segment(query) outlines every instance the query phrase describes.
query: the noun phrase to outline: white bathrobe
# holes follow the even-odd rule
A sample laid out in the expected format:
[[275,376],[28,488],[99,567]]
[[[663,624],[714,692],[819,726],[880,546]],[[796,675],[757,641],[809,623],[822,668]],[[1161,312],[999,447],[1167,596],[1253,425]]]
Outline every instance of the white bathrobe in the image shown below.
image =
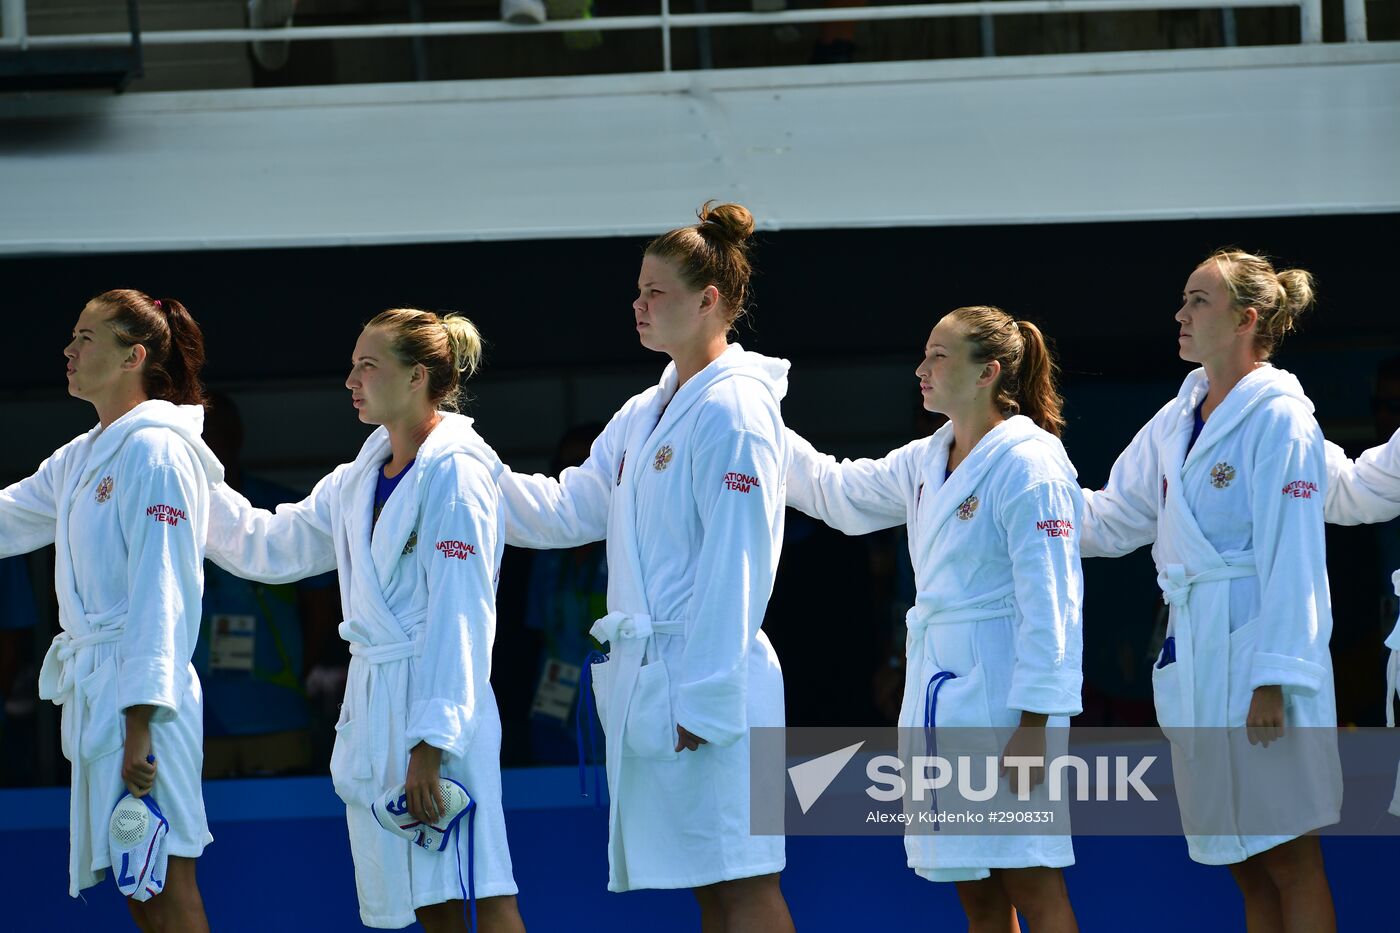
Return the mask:
[[[1327,444],[1328,486],[1326,504],[1326,520],[1332,523],[1350,525],[1390,521],[1400,515],[1400,430],[1386,444],[1368,449],[1353,463],[1336,444]],[[1400,619],[1384,643],[1392,650],[1387,665],[1386,702],[1386,726],[1395,726],[1394,703],[1400,692]],[[1390,808],[1391,813],[1400,816],[1400,773],[1398,771],[1396,789]],[[1392,582],[1396,595],[1400,598],[1400,568],[1392,573]]]
[[[1066,727],[1068,716],[1081,712],[1082,660],[1081,622],[1082,582],[1078,544],[1082,500],[1075,471],[1059,441],[1023,416],[1014,416],[991,430],[944,481],[954,428],[950,424],[877,460],[836,461],[793,434],[794,457],[788,485],[788,504],[850,535],[906,523],[917,588],[916,604],[908,613],[907,670],[899,724],[904,729],[957,726],[1012,729],[1024,711],[1048,714],[1050,726]],[[922,832],[905,835],[908,864],[928,880],[956,881],[986,878],[991,868],[1064,867],[1074,863],[1070,836],[928,834]],[[934,685],[936,700],[931,717],[927,702],[932,679],[952,677]]]
[[[784,724],[782,679],[777,657],[760,627],[773,584],[782,540],[785,478],[789,454],[779,410],[789,364],[732,346],[678,389],[675,364],[668,365],[659,384],[628,400],[595,442],[587,461],[556,479],[505,472],[500,480],[508,543],[535,548],[562,548],[607,538],[609,613],[592,628],[595,638],[610,645],[610,660],[592,666],[593,685],[606,735],[606,765],[610,793],[609,890],[692,887],[781,871],[785,863],[782,837],[750,835],[748,729]],[[677,723],[709,742],[695,751],[674,752]]]
[[152,793],[171,825],[166,844],[169,855],[196,859],[211,840],[202,799],[202,693],[191,659],[199,632],[209,483],[222,481],[223,468],[201,439],[203,408],[153,400],[142,403],[104,429],[99,425],[60,448],[30,477],[0,491],[0,557],[56,544],[56,585],[61,629],[46,654],[39,678],[39,695],[62,706],[62,749],[71,764],[69,889],[71,896],[99,882],[110,863],[107,840],[110,814],[123,789],[121,770],[126,707],[154,705],[151,731],[158,772]]
[[354,462],[335,468],[302,502],[280,506],[275,513],[255,509],[226,485],[214,489],[209,545],[210,558],[235,575],[277,584],[337,568],[345,619],[339,627],[352,655],[331,764],[334,787],[345,802],[362,920],[368,926],[394,928],[414,923],[413,909],[462,897],[457,857],[464,876],[468,867],[465,818],[455,854],[424,851],[380,827],[369,804],[405,778],[410,751],[420,740],[443,750],[441,774],[459,781],[477,803],[474,856],[477,897],[516,894],[501,803],[499,714],[489,680],[495,625],[495,587],[503,543],[495,478],[502,465],[464,416],[444,413],[371,528],[377,477],[391,455],[387,430],[381,427],[369,436]]
[[[1323,440],[1310,403],[1293,375],[1265,363],[1243,378],[1210,416],[1193,448],[1187,452],[1195,411],[1208,389],[1203,368],[1189,374],[1177,395],[1143,427],[1117,461],[1103,491],[1085,491],[1086,508],[1081,545],[1084,556],[1121,556],[1152,542],[1159,583],[1170,608],[1169,635],[1174,638],[1177,662],[1152,668],[1158,722],[1172,732],[1174,771],[1192,859],[1207,864],[1233,864],[1296,836],[1292,835],[1189,835],[1190,825],[1211,825],[1214,832],[1225,832],[1216,817],[1230,796],[1216,788],[1191,789],[1192,727],[1243,727],[1255,687],[1281,684],[1286,698],[1285,727],[1336,727],[1335,696],[1329,647],[1332,620],[1326,571],[1323,514],[1327,485]],[[1313,829],[1338,821],[1341,796],[1340,767],[1334,754],[1314,761],[1312,810],[1298,816]],[[1254,796],[1267,796],[1267,784]]]

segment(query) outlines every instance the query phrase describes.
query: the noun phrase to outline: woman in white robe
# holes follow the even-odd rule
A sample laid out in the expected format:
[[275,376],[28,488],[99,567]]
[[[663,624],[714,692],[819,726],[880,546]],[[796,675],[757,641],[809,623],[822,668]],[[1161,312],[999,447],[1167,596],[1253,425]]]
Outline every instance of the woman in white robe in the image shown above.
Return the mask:
[[127,898],[132,917],[140,929],[208,930],[194,864],[211,840],[202,799],[202,693],[191,659],[199,631],[209,484],[222,480],[222,467],[200,437],[204,410],[198,375],[204,359],[201,330],[179,302],[125,289],[102,293],[84,306],[65,352],[69,393],[94,405],[99,425],[60,448],[30,477],[0,491],[0,557],[56,544],[56,585],[61,629],[42,662],[39,695],[62,706],[62,749],[71,764],[69,894],[99,883],[109,865],[108,824],[123,787],[136,797],[151,795],[168,821],[166,883],[162,892],[143,903]]
[[[1194,742],[1216,742],[1200,728],[1247,728],[1250,743],[1267,744],[1294,727],[1336,727],[1335,694],[1328,646],[1332,622],[1325,559],[1323,503],[1327,493],[1323,438],[1298,380],[1266,362],[1276,345],[1313,300],[1311,277],[1303,270],[1276,271],[1266,259],[1238,251],[1221,251],[1207,258],[1188,277],[1177,319],[1181,358],[1201,365],[1120,455],[1103,491],[1087,491],[1081,546],[1084,556],[1122,556],[1150,542],[1170,616],[1167,641],[1152,673],[1158,720],[1173,739],[1173,767],[1191,857],[1200,863],[1229,865],[1244,897],[1248,930],[1326,932],[1336,925],[1317,837],[1287,831],[1264,836],[1236,826],[1238,801],[1267,800],[1272,790],[1267,779],[1222,795],[1219,770],[1207,779],[1193,778]],[[1340,810],[1340,769],[1334,752],[1311,761],[1310,792],[1301,810],[1290,808],[1292,824],[1311,830],[1337,821]],[[1214,766],[1235,768],[1240,756],[1216,757]]]
[[[1400,430],[1387,443],[1369,449],[1353,462],[1340,448],[1328,442],[1328,482],[1325,513],[1327,522],[1346,525],[1386,522],[1400,516]],[[1386,726],[1395,726],[1395,700],[1400,694],[1400,618],[1395,626],[1384,642],[1391,651],[1387,664],[1385,704]],[[1400,772],[1398,772],[1395,792],[1390,807],[1390,813],[1400,817]],[[1393,572],[1391,579],[1396,595],[1400,598],[1400,567]]]
[[[1037,327],[989,306],[953,310],[933,328],[917,371],[925,408],[950,418],[933,436],[913,442],[881,458],[838,462],[793,433],[793,464],[788,476],[788,504],[850,535],[906,523],[917,588],[916,604],[908,614],[906,683],[899,724],[905,730],[958,726],[999,729],[1011,734],[1004,753],[1045,757],[1047,724],[1064,728],[1081,709],[1081,579],[1077,532],[1083,506],[1076,474],[1057,436],[1063,423],[1049,350]],[[910,834],[905,837],[909,866],[929,881],[955,881],[973,933],[1018,929],[1017,912],[1038,932],[1077,930],[1060,869],[1074,863],[1070,835]]]
[[607,538],[609,612],[591,631],[610,651],[607,661],[587,665],[605,732],[609,809],[609,890],[692,887],[701,907],[703,928],[778,933],[793,927],[777,881],[785,860],[783,838],[749,833],[749,729],[784,723],[782,676],[774,650],[760,627],[774,580],[782,538],[787,446],[778,404],[786,391],[787,364],[726,343],[728,331],[744,308],[749,275],[746,247],[754,221],[740,205],[705,206],[698,225],[677,229],[652,241],[645,253],[633,309],[641,345],[672,357],[659,383],[629,400],[607,425],[582,466],[565,470],[558,479],[505,472],[500,481],[508,543],[536,548],[563,548]]
[[[499,714],[489,680],[495,625],[495,588],[503,541],[495,478],[502,465],[465,417],[441,409],[454,407],[463,373],[474,371],[480,356],[480,336],[464,317],[399,308],[380,314],[366,326],[355,345],[347,386],[361,422],[378,425],[355,458],[320,481],[306,499],[267,513],[224,485],[214,489],[209,541],[210,558],[235,575],[274,584],[337,569],[345,617],[339,632],[350,644],[351,660],[331,764],[333,782],[346,807],[361,919],[369,927],[400,928],[419,920],[428,931],[464,930],[461,875],[472,874],[482,932],[522,931],[501,803]],[[471,834],[465,817],[445,852],[425,850],[381,827],[370,809],[372,804],[403,781],[411,816],[431,825],[439,815],[438,776],[459,781],[477,805]]]

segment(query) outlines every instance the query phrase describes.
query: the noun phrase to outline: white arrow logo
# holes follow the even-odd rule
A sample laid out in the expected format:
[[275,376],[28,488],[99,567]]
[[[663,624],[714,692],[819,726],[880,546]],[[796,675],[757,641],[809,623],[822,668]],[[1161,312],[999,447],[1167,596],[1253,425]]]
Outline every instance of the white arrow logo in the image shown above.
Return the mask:
[[788,772],[802,812],[806,814],[863,745],[863,741],[789,768]]

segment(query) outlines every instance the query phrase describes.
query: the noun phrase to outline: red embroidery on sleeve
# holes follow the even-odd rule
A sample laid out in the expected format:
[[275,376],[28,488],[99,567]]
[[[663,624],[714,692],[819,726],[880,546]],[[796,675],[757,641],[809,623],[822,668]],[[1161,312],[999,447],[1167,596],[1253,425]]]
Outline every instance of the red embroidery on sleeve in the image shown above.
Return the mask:
[[165,504],[159,504],[148,507],[146,515],[153,518],[158,522],[176,526],[183,520],[187,520],[187,515],[185,511]]
[[1311,499],[1313,494],[1318,491],[1318,487],[1316,483],[1310,481],[1298,480],[1289,483],[1284,486],[1281,493],[1286,497],[1293,498]]
[[1036,529],[1045,533],[1047,537],[1073,537],[1074,527],[1071,520],[1063,519],[1048,519],[1036,522]]
[[725,474],[722,480],[722,484],[725,489],[748,494],[753,487],[762,488],[759,479],[755,476],[736,471],[732,471]]
[[456,540],[444,540],[436,543],[435,549],[443,554],[444,558],[452,558],[463,560],[477,553],[474,544]]

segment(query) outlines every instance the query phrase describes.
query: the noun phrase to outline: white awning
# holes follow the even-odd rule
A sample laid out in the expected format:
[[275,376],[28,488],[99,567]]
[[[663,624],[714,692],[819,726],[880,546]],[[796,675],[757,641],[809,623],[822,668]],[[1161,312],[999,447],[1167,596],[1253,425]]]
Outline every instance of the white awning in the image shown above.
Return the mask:
[[0,255],[557,238],[648,234],[676,226],[707,198],[742,201],[767,229],[876,227],[1293,215],[1400,211],[1400,42],[1031,57],[554,79],[0,99]]

